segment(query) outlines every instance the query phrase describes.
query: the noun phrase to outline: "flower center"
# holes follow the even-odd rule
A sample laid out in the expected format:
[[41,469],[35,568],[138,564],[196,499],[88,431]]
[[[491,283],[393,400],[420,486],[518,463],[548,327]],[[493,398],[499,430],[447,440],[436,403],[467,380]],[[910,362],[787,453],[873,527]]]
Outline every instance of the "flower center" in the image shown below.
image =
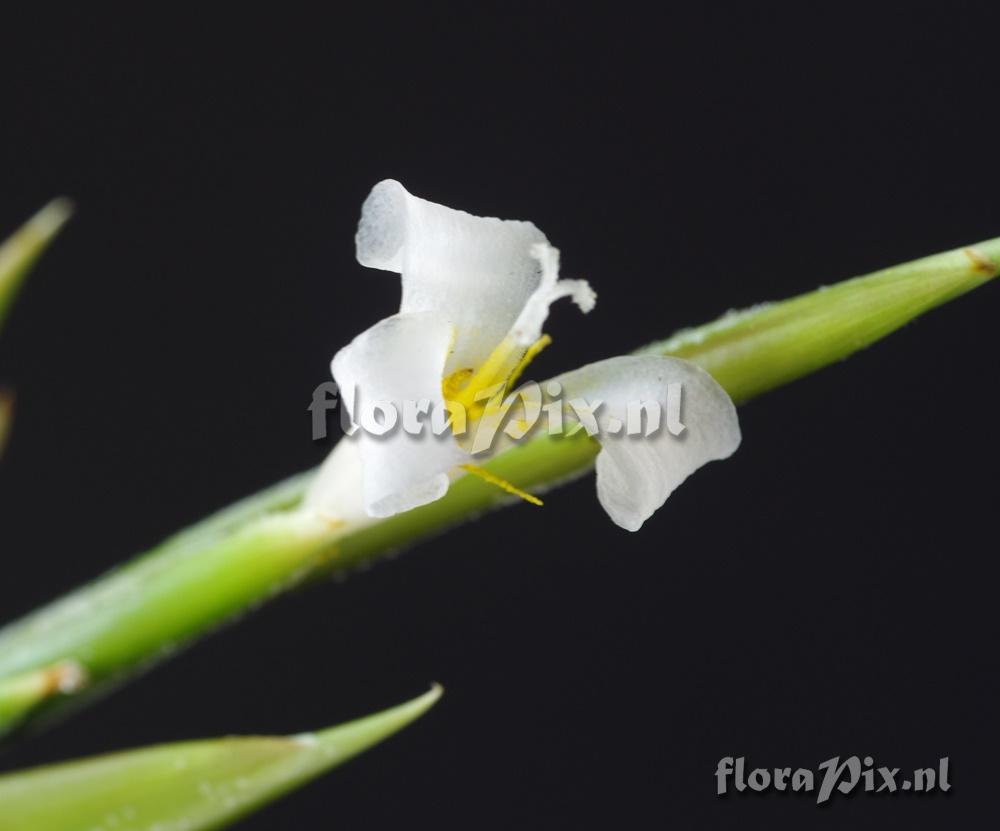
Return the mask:
[[443,379],[442,388],[444,401],[458,405],[465,409],[469,423],[484,415],[488,401],[503,397],[538,354],[553,341],[546,333],[526,348],[508,336],[496,347],[478,369],[466,368],[457,370]]

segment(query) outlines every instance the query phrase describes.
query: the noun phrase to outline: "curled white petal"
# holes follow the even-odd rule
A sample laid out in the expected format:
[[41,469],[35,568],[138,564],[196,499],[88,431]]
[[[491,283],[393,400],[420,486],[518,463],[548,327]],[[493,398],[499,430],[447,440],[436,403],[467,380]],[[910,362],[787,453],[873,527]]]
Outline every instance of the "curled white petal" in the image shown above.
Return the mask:
[[542,268],[532,253],[532,245],[546,242],[546,236],[531,222],[479,217],[413,196],[396,180],[384,180],[375,186],[364,203],[356,239],[357,259],[364,265],[402,274],[402,313],[433,311],[455,327],[454,351],[444,371],[480,366],[513,325],[542,279]]
[[597,420],[606,428],[614,418],[625,428],[629,421],[629,404],[637,413],[641,402],[657,402],[666,419],[670,384],[681,384],[681,418],[685,429],[675,437],[664,423],[651,435],[602,434],[595,436],[602,446],[596,462],[598,499],[614,522],[627,530],[636,531],[689,475],[708,462],[728,457],[739,447],[741,436],[735,406],[728,395],[709,374],[692,363],[678,359],[654,356],[625,356],[598,362],[558,377],[564,400],[583,399],[595,407]]
[[[361,465],[362,504],[368,516],[387,517],[439,499],[448,490],[448,471],[467,459],[449,431],[434,436],[428,415],[418,436],[404,430],[403,417],[412,402],[427,401],[429,412],[445,408],[441,388],[442,373],[453,335],[451,324],[430,313],[396,314],[363,332],[333,358],[332,367],[345,406],[354,422],[360,422],[364,428],[342,442],[357,442]],[[321,476],[315,486],[314,504],[333,493],[329,480]],[[373,427],[385,426],[392,419],[392,427],[381,435],[373,434]],[[330,504],[327,511],[336,515],[337,505]]]
[[585,280],[573,280],[559,279],[559,250],[546,243],[536,243],[531,248],[531,256],[538,261],[542,270],[540,283],[528,299],[511,330],[511,335],[516,342],[523,346],[529,346],[541,336],[544,323],[547,318],[551,304],[562,297],[570,297],[583,313],[589,313],[596,305],[596,294]]

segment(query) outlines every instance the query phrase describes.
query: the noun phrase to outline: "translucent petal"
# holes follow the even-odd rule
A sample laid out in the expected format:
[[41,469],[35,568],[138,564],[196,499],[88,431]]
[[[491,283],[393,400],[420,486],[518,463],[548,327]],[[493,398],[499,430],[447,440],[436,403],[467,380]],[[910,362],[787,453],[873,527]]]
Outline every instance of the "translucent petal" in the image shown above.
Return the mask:
[[[592,364],[558,377],[564,402],[582,399],[594,406],[601,433],[595,436],[602,446],[596,462],[598,499],[615,523],[628,530],[635,532],[688,476],[707,462],[729,457],[740,444],[740,430],[735,407],[727,394],[709,374],[693,364],[679,359],[653,356],[625,356]],[[627,435],[631,402],[634,422],[641,402],[657,402],[661,413],[660,428],[651,435]],[[675,437],[668,428],[668,385],[681,384],[679,417],[684,429]],[[623,426],[616,436],[607,431],[613,418]],[[582,422],[571,406],[566,408],[567,417]],[[643,433],[649,425],[648,412],[643,413]]]
[[[430,412],[445,408],[441,388],[442,373],[453,336],[451,324],[430,313],[397,314],[374,325],[337,353],[332,362],[333,375],[340,389],[341,403],[361,429],[341,442],[357,443],[360,458],[362,499],[366,515],[384,518],[436,500],[446,493],[449,481],[448,471],[469,458],[458,446],[450,430],[436,437],[431,428]],[[324,471],[313,486],[314,494],[309,502],[322,508],[324,495],[332,500],[325,510],[336,516],[337,508],[331,498],[349,481],[358,479],[346,455],[344,463]],[[426,402],[427,414],[420,417],[422,427],[418,436],[404,429],[405,415],[413,402]]]
[[533,244],[546,242],[546,236],[531,222],[479,217],[414,197],[396,180],[384,180],[375,186],[364,203],[356,239],[357,258],[362,265],[402,273],[401,313],[434,312],[455,327],[454,351],[445,368],[445,373],[480,366],[516,322],[530,296],[540,284],[542,269],[531,252]]

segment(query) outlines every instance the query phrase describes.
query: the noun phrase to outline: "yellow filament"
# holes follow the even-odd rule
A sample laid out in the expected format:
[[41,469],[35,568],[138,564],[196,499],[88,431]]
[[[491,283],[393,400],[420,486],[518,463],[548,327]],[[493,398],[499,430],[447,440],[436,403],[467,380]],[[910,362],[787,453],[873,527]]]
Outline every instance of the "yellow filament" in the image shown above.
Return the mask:
[[462,464],[461,468],[472,474],[477,476],[487,482],[500,488],[506,492],[516,496],[532,504],[539,506],[543,505],[542,500],[535,496],[521,489],[504,479],[476,465],[470,464]]
[[540,338],[533,343],[527,350],[517,365],[511,373],[507,380],[507,388],[513,387],[513,386],[526,368],[535,358],[539,353],[552,343],[552,339],[548,334],[543,334]]

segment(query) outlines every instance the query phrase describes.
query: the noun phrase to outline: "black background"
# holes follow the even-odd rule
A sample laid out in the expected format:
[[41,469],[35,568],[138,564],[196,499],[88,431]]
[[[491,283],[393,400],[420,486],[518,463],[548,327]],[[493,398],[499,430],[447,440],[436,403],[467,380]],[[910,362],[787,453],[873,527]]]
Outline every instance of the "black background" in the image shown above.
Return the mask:
[[[970,5],[852,11],[837,3],[783,10],[640,11],[620,3],[592,12],[572,4],[423,5],[298,15],[283,7],[263,16],[108,16],[50,10],[36,21],[7,21],[0,58],[0,229],[11,230],[53,194],[72,195],[80,211],[30,282],[2,336],[0,380],[19,389],[17,429],[0,469],[0,611],[9,620],[232,500],[320,461],[329,446],[311,443],[307,401],[337,347],[397,307],[398,280],[353,262],[353,233],[361,201],[373,183],[391,175],[416,194],[480,214],[533,219],[562,250],[565,276],[587,276],[601,295],[597,310],[585,321],[566,303],[549,320],[555,343],[537,362],[536,378],[630,349],[725,311],[1000,234],[997,19]],[[732,460],[702,470],[635,536],[614,527],[597,505],[592,477],[552,494],[541,511],[525,505],[495,514],[359,576],[284,598],[0,760],[8,768],[182,737],[302,731],[350,718],[420,693],[432,679],[448,687],[440,706],[406,733],[247,822],[243,828],[640,828],[957,826],[996,814],[996,652],[997,286],[989,285],[919,321],[863,354],[742,408],[743,446]],[[951,794],[842,797],[819,809],[809,795],[715,796],[715,765],[722,755],[747,755],[750,766],[807,766],[856,753],[905,769],[951,757]]]

